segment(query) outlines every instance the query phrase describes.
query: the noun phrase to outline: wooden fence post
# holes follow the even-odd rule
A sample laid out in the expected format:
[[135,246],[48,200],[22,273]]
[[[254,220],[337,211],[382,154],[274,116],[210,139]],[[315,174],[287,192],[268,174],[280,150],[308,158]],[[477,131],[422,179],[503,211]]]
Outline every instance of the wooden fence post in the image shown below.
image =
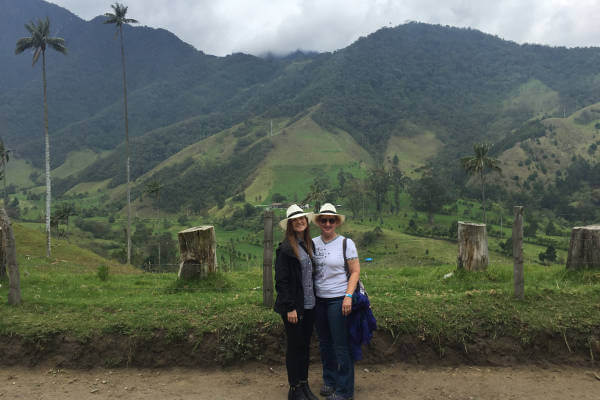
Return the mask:
[[9,280],[8,305],[20,305],[21,303],[20,275],[16,255],[16,249],[14,235],[12,228],[11,222],[6,212],[4,207],[0,207],[0,225],[3,235],[1,244],[5,253],[6,265],[6,269]]
[[273,257],[273,211],[267,210],[264,214],[264,241],[263,264],[263,304],[267,307],[272,307],[274,302],[273,297],[274,292],[273,285],[272,267]]
[[524,278],[523,255],[523,206],[514,206],[514,220],[512,234],[514,269],[513,273],[514,277],[514,296],[519,299],[524,299]]

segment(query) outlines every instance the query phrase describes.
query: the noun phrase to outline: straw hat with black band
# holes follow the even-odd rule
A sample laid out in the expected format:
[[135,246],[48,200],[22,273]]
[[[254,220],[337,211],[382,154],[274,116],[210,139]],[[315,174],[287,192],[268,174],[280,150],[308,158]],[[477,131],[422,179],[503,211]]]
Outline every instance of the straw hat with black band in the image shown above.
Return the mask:
[[336,217],[339,221],[338,225],[342,225],[344,223],[345,219],[345,215],[339,214],[338,214],[334,205],[330,203],[326,203],[321,206],[319,213],[314,214],[313,219],[314,217],[314,221],[318,221],[321,216],[332,216]]
[[285,231],[287,227],[288,220],[294,219],[302,217],[307,217],[309,223],[313,217],[313,213],[304,211],[297,205],[293,203],[286,211],[286,218],[279,222],[279,226]]

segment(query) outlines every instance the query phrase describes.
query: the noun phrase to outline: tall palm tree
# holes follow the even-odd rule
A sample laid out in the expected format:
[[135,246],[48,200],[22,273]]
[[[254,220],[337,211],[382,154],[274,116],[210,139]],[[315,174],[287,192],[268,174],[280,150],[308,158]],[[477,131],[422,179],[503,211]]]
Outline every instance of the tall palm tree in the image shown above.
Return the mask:
[[157,216],[157,220],[156,227],[157,225],[158,248],[158,267],[161,268],[161,249],[160,226],[160,192],[163,186],[158,179],[156,179],[146,184],[144,192],[157,197],[155,201]]
[[131,199],[130,176],[130,154],[128,128],[127,88],[126,81],[126,76],[125,57],[122,26],[125,24],[137,23],[137,20],[126,17],[128,7],[117,2],[111,6],[113,13],[105,13],[106,21],[103,22],[106,24],[115,24],[117,29],[116,33],[120,38],[122,69],[123,82],[124,104],[125,137],[126,145],[126,169],[127,191],[127,215],[128,219],[127,224],[127,263],[130,264],[131,260]]
[[38,19],[36,23],[32,21],[24,26],[32,36],[19,39],[16,44],[15,54],[19,54],[28,49],[34,49],[33,56],[32,66],[35,65],[41,53],[42,60],[43,95],[44,111],[45,162],[46,186],[46,247],[47,256],[51,257],[51,234],[50,229],[51,191],[50,168],[50,148],[48,130],[47,84],[46,81],[46,59],[45,54],[47,47],[51,48],[62,54],[66,54],[67,50],[65,46],[64,38],[50,37],[50,23],[47,17],[44,19]]
[[499,166],[499,160],[488,156],[489,150],[491,149],[491,145],[486,143],[477,143],[473,145],[474,156],[465,157],[461,159],[461,164],[468,174],[478,175],[481,184],[482,202],[484,217],[484,223],[487,223],[485,204],[485,174],[489,171],[494,171],[501,172],[501,168]]

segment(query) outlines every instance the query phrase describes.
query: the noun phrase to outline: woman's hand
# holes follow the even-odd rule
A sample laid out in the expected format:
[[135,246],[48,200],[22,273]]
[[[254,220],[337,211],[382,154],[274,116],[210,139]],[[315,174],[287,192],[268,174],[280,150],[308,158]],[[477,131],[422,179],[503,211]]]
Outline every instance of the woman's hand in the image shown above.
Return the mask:
[[345,316],[349,315],[351,313],[352,305],[352,298],[350,297],[344,297],[344,299],[342,305],[342,314]]
[[293,323],[291,324],[296,324],[298,321],[297,311],[295,310],[293,310],[287,313],[287,318],[288,322]]

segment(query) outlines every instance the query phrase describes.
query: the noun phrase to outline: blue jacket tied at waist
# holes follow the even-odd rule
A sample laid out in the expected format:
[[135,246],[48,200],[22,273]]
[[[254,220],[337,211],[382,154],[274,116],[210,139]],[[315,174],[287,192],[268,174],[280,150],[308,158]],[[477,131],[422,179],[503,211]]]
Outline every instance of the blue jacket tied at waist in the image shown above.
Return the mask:
[[373,334],[372,332],[377,329],[376,320],[371,309],[369,299],[367,295],[359,290],[356,290],[353,297],[352,311],[348,317],[348,321],[351,357],[355,360],[362,360],[362,353],[361,344],[369,344],[372,338]]

